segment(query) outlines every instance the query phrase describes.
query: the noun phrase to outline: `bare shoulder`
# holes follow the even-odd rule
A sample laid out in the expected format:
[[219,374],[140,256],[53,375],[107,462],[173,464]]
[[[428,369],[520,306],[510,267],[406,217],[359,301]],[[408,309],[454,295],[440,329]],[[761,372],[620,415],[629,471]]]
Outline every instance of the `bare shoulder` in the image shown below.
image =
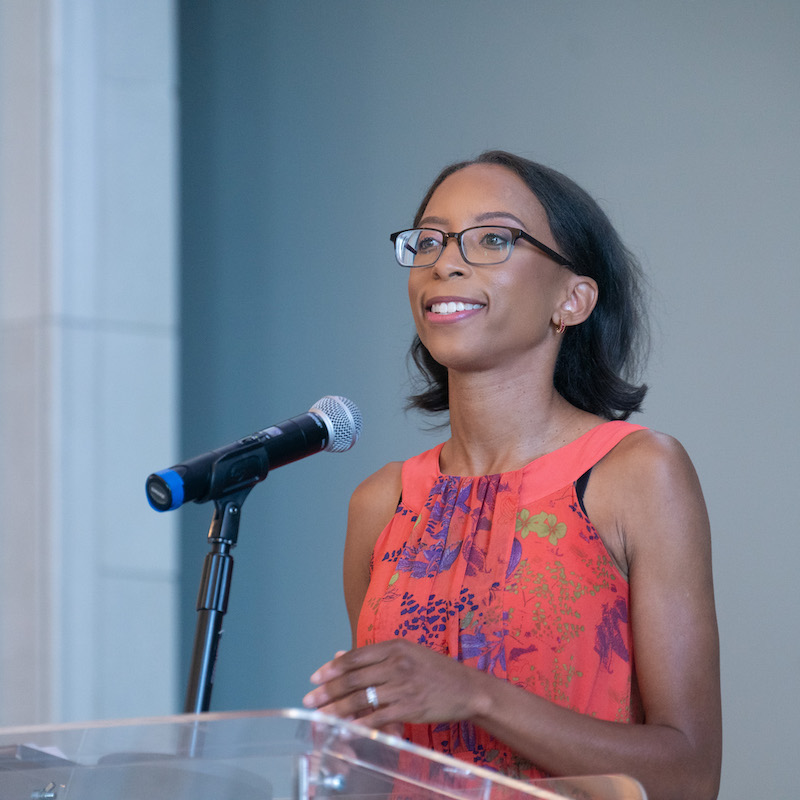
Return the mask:
[[598,465],[594,474],[602,478],[604,483],[612,481],[626,496],[627,501],[645,497],[651,500],[668,495],[677,488],[686,488],[690,486],[699,491],[699,481],[690,457],[679,441],[671,436],[648,429],[644,429],[628,434]]
[[402,462],[390,462],[361,482],[352,494],[349,507],[343,566],[345,597],[351,622],[354,640],[358,616],[369,582],[372,555],[377,539],[393,517],[402,491]]
[[362,481],[356,488],[351,498],[350,505],[351,514],[354,510],[359,513],[380,514],[393,513],[399,499],[402,486],[402,462],[397,461],[389,463]]
[[346,551],[355,554],[357,559],[362,562],[370,556],[376,541],[381,532],[391,520],[397,508],[402,489],[402,462],[390,462],[361,482],[354,491],[349,504]]
[[603,460],[616,469],[629,470],[634,476],[644,468],[645,474],[641,478],[646,479],[653,471],[693,469],[690,459],[685,449],[677,439],[667,434],[647,428],[629,433]]
[[[693,546],[703,545],[709,537],[707,513],[698,477],[689,455],[679,441],[672,436],[647,429],[630,433],[594,468],[586,496],[586,502],[599,534],[621,568],[627,573],[637,554],[673,545],[683,545],[691,538]],[[667,526],[670,532],[667,538],[659,535]]]

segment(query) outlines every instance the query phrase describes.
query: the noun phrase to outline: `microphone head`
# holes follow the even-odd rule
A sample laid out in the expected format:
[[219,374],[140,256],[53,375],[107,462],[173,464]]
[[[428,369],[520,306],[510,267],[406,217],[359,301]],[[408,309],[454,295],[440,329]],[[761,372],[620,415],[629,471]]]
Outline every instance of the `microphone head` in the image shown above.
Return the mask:
[[363,422],[360,410],[351,400],[340,396],[325,396],[316,402],[308,411],[322,418],[328,428],[329,440],[324,450],[335,452],[343,452],[350,449],[357,441],[363,429]]

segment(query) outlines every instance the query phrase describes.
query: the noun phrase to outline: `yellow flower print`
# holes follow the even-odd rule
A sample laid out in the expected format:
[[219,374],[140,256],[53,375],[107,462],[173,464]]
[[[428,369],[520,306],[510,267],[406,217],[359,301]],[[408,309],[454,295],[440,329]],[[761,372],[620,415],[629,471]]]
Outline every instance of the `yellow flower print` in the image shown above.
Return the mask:
[[565,523],[558,522],[555,515],[544,512],[531,516],[529,509],[521,509],[517,515],[515,530],[525,539],[529,533],[534,533],[541,538],[548,538],[550,544],[554,546],[566,535],[567,527]]

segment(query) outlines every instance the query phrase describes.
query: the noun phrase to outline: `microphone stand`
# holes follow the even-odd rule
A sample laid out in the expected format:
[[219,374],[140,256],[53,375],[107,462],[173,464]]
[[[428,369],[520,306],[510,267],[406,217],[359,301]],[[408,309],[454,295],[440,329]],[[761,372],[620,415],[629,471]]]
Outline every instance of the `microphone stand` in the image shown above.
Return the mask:
[[253,485],[214,500],[214,511],[208,534],[211,550],[205,557],[196,607],[199,615],[197,621],[190,672],[184,708],[185,713],[201,713],[209,710],[218,648],[222,632],[223,617],[226,612],[233,567],[233,558],[230,552],[237,543],[242,506]]

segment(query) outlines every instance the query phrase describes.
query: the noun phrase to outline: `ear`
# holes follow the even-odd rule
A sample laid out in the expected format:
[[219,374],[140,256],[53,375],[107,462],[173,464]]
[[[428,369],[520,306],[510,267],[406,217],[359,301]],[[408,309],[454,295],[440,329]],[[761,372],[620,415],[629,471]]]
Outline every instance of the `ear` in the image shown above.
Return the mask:
[[573,326],[584,322],[591,314],[596,304],[598,297],[598,287],[596,281],[586,276],[575,275],[570,280],[566,288],[565,297],[553,318],[553,323],[557,329],[562,323],[566,326]]

